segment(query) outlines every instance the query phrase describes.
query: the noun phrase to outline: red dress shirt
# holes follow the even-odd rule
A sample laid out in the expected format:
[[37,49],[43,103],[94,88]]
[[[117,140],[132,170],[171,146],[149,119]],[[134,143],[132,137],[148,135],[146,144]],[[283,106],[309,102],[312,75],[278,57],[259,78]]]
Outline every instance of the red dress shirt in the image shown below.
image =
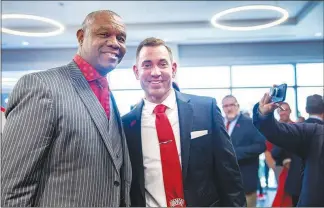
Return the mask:
[[79,55],[75,55],[73,59],[88,82],[92,90],[98,99],[107,114],[108,120],[110,116],[110,110],[109,97],[110,93],[109,92],[109,88],[107,80],[107,78],[102,76],[98,73],[94,67],[93,67],[80,56]]

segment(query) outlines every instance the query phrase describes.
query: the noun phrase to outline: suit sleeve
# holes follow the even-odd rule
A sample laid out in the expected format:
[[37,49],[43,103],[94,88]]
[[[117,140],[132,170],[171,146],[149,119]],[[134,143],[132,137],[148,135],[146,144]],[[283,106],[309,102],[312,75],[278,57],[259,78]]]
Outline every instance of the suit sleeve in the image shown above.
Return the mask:
[[305,158],[310,148],[310,144],[313,137],[314,132],[316,132],[316,124],[298,123],[293,124],[281,123],[275,120],[273,113],[269,114],[270,115],[264,116],[260,115],[258,111],[258,104],[255,104],[253,111],[253,123],[266,138],[272,143],[288,151],[297,155],[302,158]]
[[276,164],[281,166],[283,165],[283,161],[286,159],[290,158],[290,157],[289,153],[282,148],[275,145],[272,150],[271,153],[272,157],[275,159],[276,163]]
[[240,160],[252,158],[257,157],[266,150],[266,146],[265,141],[266,141],[263,135],[253,126],[252,122],[250,123],[251,127],[252,128],[248,129],[250,137],[251,138],[246,138],[252,140],[252,144],[249,144],[245,146],[241,146],[236,148],[235,151],[236,151],[237,159]]
[[219,192],[222,206],[231,207],[241,207],[246,206],[246,202],[241,175],[238,164],[237,160],[231,140],[225,129],[223,119],[220,110],[216,104],[215,98],[212,102],[213,130],[213,140],[215,149],[214,152],[214,164],[215,180],[219,188]]
[[49,147],[54,129],[52,98],[50,91],[40,79],[35,75],[24,75],[18,82],[11,93],[6,113],[6,123],[4,129],[1,145],[1,206],[6,207],[21,207],[34,206],[35,198],[39,183],[44,161],[49,151]]

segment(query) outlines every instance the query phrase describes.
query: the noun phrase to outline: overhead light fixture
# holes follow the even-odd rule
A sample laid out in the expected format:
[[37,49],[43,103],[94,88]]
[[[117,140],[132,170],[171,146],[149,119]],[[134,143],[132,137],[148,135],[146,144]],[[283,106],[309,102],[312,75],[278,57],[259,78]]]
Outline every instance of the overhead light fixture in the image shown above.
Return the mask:
[[[288,11],[282,8],[274,6],[264,5],[251,5],[249,6],[245,6],[233,8],[226,10],[214,15],[211,19],[211,24],[215,27],[222,29],[236,31],[247,31],[258,30],[272,27],[278,25],[282,23],[288,19],[289,15]],[[281,18],[270,23],[265,24],[261,25],[251,26],[238,27],[234,26],[223,25],[218,22],[220,18],[228,14],[229,14],[242,11],[247,11],[249,10],[267,10],[276,11],[282,14]]]
[[322,35],[322,33],[320,32],[318,32],[314,34],[314,36],[319,37],[323,36]]
[[35,37],[39,37],[54,36],[60,34],[65,30],[64,26],[60,23],[54,20],[47,18],[38,16],[21,14],[3,14],[2,16],[2,20],[7,19],[28,19],[35,20],[43,22],[48,23],[57,27],[58,29],[48,32],[25,32],[16,30],[12,30],[7,28],[2,27],[1,30],[2,32],[14,35],[25,36]]

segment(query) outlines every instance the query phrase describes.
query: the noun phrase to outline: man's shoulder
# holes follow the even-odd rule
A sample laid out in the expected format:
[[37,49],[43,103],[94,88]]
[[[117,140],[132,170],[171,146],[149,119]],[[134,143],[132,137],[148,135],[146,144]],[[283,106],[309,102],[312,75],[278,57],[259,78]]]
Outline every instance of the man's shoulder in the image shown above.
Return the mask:
[[139,106],[135,106],[132,110],[121,117],[122,121],[124,125],[126,124],[130,124],[135,118],[136,116],[136,110],[138,109],[135,109]]
[[253,125],[252,120],[253,119],[249,117],[242,114],[241,114],[239,118],[239,120],[250,124]]
[[40,70],[35,72],[29,73],[26,74],[21,77],[20,76],[20,80],[23,80],[36,79],[34,78],[39,79],[45,82],[46,81],[48,80],[51,81],[56,77],[60,79],[60,77],[64,76],[64,71],[67,72],[69,68],[68,65],[64,65],[62,66],[55,67],[48,69]]
[[25,82],[29,82],[29,80],[38,80],[43,83],[47,83],[45,84],[49,86],[53,85],[57,86],[57,82],[59,82],[62,84],[67,77],[69,77],[69,72],[71,67],[69,65],[71,64],[66,64],[68,65],[64,65],[43,70],[26,74],[20,78],[20,81]]
[[69,64],[67,64],[65,65],[59,66],[47,69],[44,70],[31,73],[30,74],[35,76],[42,77],[50,77],[57,76],[61,75],[63,71],[68,71],[69,69]]
[[216,102],[216,99],[212,97],[206,96],[197,95],[184,93],[182,92],[179,93],[182,95],[182,96],[187,98],[191,100],[189,101],[195,103],[207,104],[211,104],[214,99]]
[[[315,130],[315,134],[313,134],[320,137],[322,141],[319,141],[322,143],[324,139],[324,126],[323,124],[313,123],[314,126],[313,126]],[[309,124],[309,128],[311,128],[310,123],[307,124]]]
[[135,109],[132,110],[121,117],[122,121],[126,123],[127,122],[129,121],[132,116],[133,112],[131,112]]

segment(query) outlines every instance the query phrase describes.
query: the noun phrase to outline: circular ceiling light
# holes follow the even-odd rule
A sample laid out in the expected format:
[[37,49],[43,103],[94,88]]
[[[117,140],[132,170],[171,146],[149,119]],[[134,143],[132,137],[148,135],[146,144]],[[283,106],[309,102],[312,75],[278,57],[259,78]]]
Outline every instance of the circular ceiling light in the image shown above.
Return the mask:
[[2,32],[14,35],[25,36],[35,37],[39,37],[54,36],[60,34],[65,30],[64,26],[60,23],[54,20],[48,18],[37,16],[32,15],[16,14],[3,14],[2,17],[3,21],[5,19],[28,19],[35,20],[48,23],[57,27],[58,29],[48,32],[25,32],[21,31],[13,30],[6,28],[2,27],[1,30]]
[[[222,29],[236,31],[247,31],[263,29],[271,27],[278,25],[282,23],[288,19],[289,15],[288,11],[282,8],[274,6],[264,5],[251,5],[249,6],[245,6],[233,8],[223,11],[213,16],[211,20],[211,24],[215,27]],[[267,10],[276,11],[282,14],[282,17],[279,19],[269,23],[261,25],[251,26],[239,27],[233,26],[223,25],[218,22],[219,18],[229,14],[241,11],[247,11],[250,10]]]

